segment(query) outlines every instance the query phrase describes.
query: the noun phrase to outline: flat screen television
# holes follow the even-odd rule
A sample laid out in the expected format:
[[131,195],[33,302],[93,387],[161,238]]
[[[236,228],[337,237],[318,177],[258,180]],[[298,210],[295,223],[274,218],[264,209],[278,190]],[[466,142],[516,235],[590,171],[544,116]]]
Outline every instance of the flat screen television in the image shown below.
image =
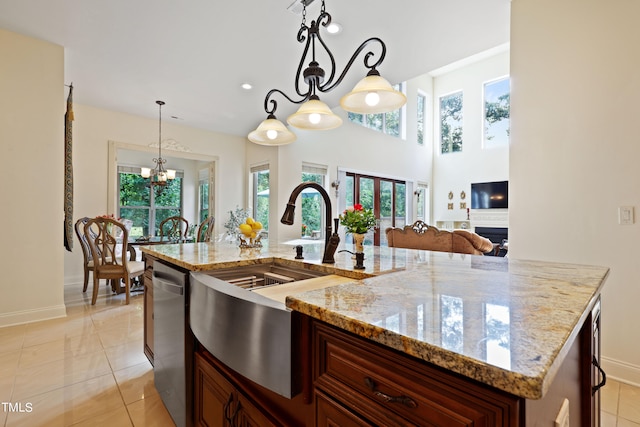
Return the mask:
[[471,209],[489,209],[508,208],[508,181],[497,181],[499,182],[471,183]]

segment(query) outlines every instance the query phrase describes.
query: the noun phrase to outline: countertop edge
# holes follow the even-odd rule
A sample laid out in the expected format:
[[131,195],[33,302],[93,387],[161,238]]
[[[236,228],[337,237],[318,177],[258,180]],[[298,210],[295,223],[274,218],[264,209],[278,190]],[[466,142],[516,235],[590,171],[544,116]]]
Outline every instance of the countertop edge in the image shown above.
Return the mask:
[[384,328],[376,326],[307,302],[293,295],[286,296],[285,305],[290,309],[304,314],[333,326],[413,357],[503,391],[523,398],[536,400],[544,398],[572,346],[579,337],[582,326],[595,305],[607,276],[605,276],[598,287],[593,293],[585,309],[568,334],[563,344],[552,358],[552,362],[540,376],[529,376],[486,363],[474,358],[460,354],[432,344],[421,342]]

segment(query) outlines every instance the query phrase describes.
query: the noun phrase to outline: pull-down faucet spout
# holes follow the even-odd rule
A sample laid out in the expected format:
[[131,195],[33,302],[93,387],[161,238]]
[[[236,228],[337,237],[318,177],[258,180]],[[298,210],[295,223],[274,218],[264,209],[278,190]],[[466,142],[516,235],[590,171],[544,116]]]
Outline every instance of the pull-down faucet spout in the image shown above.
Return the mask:
[[332,233],[331,217],[332,207],[330,199],[328,194],[324,188],[318,184],[313,182],[305,182],[300,184],[292,191],[284,213],[281,219],[281,223],[288,225],[293,225],[295,213],[295,202],[300,193],[306,188],[312,188],[318,191],[323,198],[325,205],[325,248],[322,263],[335,263],[334,255],[340,241],[339,237],[337,233],[338,221],[334,219],[335,225],[335,229]]

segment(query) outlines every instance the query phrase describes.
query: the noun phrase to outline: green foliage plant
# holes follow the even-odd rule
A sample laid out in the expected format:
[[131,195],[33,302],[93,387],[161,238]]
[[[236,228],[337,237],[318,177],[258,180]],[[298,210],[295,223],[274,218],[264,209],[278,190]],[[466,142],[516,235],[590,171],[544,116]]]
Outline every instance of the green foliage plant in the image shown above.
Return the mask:
[[376,219],[371,209],[363,208],[361,204],[354,204],[353,206],[346,209],[343,213],[339,215],[340,224],[345,226],[347,233],[354,233],[363,234],[367,233],[369,229],[373,228],[376,224]]

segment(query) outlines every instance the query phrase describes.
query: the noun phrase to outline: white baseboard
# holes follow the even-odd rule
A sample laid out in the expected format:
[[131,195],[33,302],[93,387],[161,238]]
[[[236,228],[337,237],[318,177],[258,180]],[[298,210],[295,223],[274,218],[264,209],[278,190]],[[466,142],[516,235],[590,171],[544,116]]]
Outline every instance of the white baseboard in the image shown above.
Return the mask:
[[607,376],[607,378],[613,379],[618,381],[638,387],[640,387],[640,366],[631,364],[603,356],[601,359],[601,365]]
[[4,327],[52,319],[57,318],[66,317],[66,308],[64,304],[61,305],[48,307],[32,310],[25,310],[0,314],[0,327]]

